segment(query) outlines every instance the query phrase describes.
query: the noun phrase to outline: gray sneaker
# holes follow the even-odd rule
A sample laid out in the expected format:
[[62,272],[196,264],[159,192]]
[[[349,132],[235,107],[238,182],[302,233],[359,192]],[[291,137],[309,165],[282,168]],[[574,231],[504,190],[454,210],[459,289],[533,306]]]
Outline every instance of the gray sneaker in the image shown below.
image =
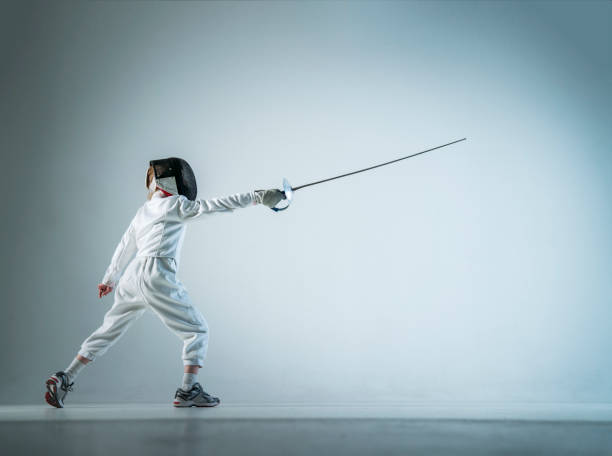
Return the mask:
[[50,405],[57,408],[64,408],[64,401],[69,391],[72,391],[72,387],[74,383],[70,383],[69,377],[64,371],[60,371],[50,377],[46,382],[46,387],[47,391],[45,395],[45,400]]
[[174,407],[212,407],[216,406],[220,403],[220,399],[210,395],[204,391],[199,383],[195,383],[190,390],[186,391],[181,388],[178,388],[175,394],[175,398],[173,402]]

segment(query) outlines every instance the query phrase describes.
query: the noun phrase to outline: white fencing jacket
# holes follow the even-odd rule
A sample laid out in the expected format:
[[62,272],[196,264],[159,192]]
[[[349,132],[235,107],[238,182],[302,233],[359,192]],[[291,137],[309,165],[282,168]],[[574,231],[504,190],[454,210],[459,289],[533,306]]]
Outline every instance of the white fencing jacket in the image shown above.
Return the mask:
[[178,263],[185,232],[185,222],[206,213],[219,212],[225,212],[261,203],[261,196],[254,191],[245,193],[234,194],[228,197],[192,201],[181,195],[164,196],[162,192],[158,190],[152,196],[137,212],[123,236],[103,277],[102,283],[114,288],[134,255],[149,257],[171,257]]

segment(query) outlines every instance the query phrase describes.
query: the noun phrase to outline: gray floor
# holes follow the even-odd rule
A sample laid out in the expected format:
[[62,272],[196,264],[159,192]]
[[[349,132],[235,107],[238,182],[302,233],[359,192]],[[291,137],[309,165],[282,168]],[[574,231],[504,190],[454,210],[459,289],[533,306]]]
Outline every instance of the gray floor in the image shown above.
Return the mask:
[[[167,405],[77,405],[61,410],[40,406],[0,406],[0,454],[15,455],[59,454],[64,455],[204,455],[383,455],[556,455],[612,455],[612,423],[609,405],[511,407],[488,406],[474,407],[438,406],[378,407],[267,407],[226,406],[210,410],[176,410]],[[473,418],[460,419],[461,415]]]
[[612,423],[571,423],[435,420],[308,419],[288,420],[267,419],[249,420],[200,420],[178,419],[174,420],[119,421],[51,422],[4,422],[0,424],[0,437],[3,449],[2,454],[11,455],[29,454],[92,455],[107,455],[128,454],[133,455],[206,454],[222,456],[227,455],[440,455],[601,455],[612,454]]

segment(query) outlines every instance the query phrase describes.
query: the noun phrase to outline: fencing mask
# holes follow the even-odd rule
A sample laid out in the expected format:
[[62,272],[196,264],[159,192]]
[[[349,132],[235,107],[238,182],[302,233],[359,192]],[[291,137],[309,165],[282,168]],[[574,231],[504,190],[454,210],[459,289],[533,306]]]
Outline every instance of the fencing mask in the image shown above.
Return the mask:
[[154,174],[155,186],[163,190],[168,193],[175,195],[179,194],[184,196],[191,200],[195,200],[197,195],[197,186],[195,176],[191,167],[185,160],[179,158],[172,157],[164,159],[150,161],[150,166],[153,166]]

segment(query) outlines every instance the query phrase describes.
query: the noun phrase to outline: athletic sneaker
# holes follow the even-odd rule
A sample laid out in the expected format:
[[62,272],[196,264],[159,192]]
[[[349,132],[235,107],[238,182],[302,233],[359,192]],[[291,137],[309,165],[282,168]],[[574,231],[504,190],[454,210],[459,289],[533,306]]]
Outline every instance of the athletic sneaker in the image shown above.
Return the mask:
[[65,398],[70,391],[72,391],[72,387],[74,383],[69,383],[69,377],[65,372],[60,371],[53,375],[45,382],[47,390],[45,397],[46,402],[50,405],[57,408],[63,408]]
[[204,391],[199,383],[195,383],[190,390],[186,391],[181,388],[178,388],[175,394],[175,398],[173,403],[174,407],[190,407],[194,406],[199,407],[212,407],[216,406],[220,403],[220,399],[210,395]]

